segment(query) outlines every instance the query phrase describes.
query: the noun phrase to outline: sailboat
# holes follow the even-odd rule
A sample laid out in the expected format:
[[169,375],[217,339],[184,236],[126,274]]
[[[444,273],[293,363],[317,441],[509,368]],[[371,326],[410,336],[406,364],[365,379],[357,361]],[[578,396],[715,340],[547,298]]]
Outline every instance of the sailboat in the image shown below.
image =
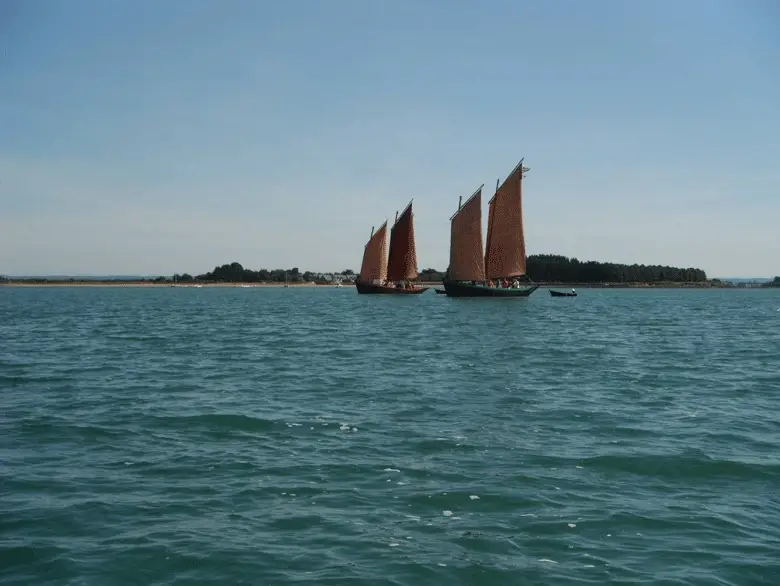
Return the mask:
[[529,297],[540,285],[533,284],[517,287],[490,287],[488,281],[516,280],[521,278],[530,281],[526,274],[526,252],[523,225],[522,202],[522,182],[524,175],[530,168],[524,166],[522,159],[496,191],[489,203],[487,235],[484,257],[482,247],[482,218],[481,203],[482,185],[462,206],[459,200],[459,209],[451,218],[450,266],[448,274],[443,283],[446,295],[450,297]]
[[375,233],[373,227],[371,236],[365,247],[360,274],[355,284],[359,294],[420,294],[426,291],[429,287],[416,287],[411,283],[418,279],[418,274],[412,205],[413,199],[400,215],[396,214],[396,219],[391,231],[389,253],[387,247],[387,221],[385,221]]

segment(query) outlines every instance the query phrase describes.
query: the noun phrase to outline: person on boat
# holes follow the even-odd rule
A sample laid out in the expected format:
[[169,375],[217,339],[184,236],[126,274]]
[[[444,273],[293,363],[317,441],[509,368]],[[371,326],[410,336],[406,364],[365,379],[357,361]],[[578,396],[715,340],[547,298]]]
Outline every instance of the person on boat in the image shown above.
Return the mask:
[[518,279],[514,279],[512,283],[512,288],[519,288],[520,285]]

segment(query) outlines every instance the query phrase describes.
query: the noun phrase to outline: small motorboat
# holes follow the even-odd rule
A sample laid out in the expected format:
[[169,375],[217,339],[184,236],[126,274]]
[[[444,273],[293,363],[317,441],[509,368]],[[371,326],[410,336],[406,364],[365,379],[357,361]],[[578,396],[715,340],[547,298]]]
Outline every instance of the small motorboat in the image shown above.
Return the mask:
[[577,292],[573,289],[569,292],[556,291],[551,289],[552,290],[549,290],[551,296],[554,297],[575,297],[577,296]]

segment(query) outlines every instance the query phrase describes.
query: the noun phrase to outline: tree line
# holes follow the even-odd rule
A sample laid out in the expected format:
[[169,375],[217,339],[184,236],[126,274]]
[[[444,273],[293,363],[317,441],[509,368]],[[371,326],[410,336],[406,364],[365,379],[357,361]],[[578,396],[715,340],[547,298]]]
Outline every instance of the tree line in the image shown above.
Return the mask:
[[539,254],[527,256],[526,275],[532,280],[538,282],[583,283],[626,283],[679,282],[705,282],[707,278],[705,271],[697,268],[684,268],[656,265],[625,264],[593,261],[584,261],[560,255]]
[[683,268],[655,265],[625,264],[589,261],[584,261],[559,255],[550,255],[540,254],[527,257],[527,275],[535,281],[546,282],[581,283],[598,283],[602,282],[615,283],[656,282],[702,282],[708,280],[705,271],[697,268]]
[[[237,282],[246,283],[269,282],[283,282],[287,281],[292,283],[316,281],[320,278],[320,274],[309,271],[301,272],[297,266],[290,269],[267,269],[253,270],[245,268],[238,262],[234,262],[215,267],[212,271],[194,277],[189,274],[175,274],[173,278],[174,282],[189,282],[193,281],[216,282]],[[339,274],[347,276],[355,275],[353,271],[346,269]]]
[[[559,255],[540,254],[527,256],[527,275],[533,280],[539,282],[581,283],[694,282],[703,282],[707,280],[706,272],[697,268],[684,268],[656,265],[605,263],[593,261],[584,261]],[[207,282],[282,282],[286,280],[291,283],[317,281],[322,275],[309,271],[302,272],[296,267],[289,269],[267,269],[253,270],[245,268],[237,262],[216,267],[211,271],[194,277],[186,273],[174,275],[174,282],[202,281]],[[426,268],[419,272],[419,280],[429,282],[439,282],[448,274],[432,268]],[[354,271],[345,268],[340,274],[353,277]],[[776,286],[780,286],[779,278],[775,278]]]

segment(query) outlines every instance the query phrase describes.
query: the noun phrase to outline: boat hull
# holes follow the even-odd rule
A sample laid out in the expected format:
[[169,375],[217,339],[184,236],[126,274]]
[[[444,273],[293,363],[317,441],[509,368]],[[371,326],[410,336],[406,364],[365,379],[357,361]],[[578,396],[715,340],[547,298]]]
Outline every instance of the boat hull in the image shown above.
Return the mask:
[[566,292],[560,292],[558,291],[550,290],[550,295],[553,297],[576,297],[578,293]]
[[443,281],[445,291],[448,297],[481,297],[504,298],[528,298],[540,285],[533,285],[523,288],[511,288],[507,289],[501,288],[492,288],[479,285],[473,285],[470,283],[455,281]]
[[428,287],[418,287],[411,289],[407,289],[356,282],[356,287],[358,294],[400,295],[417,295],[427,291]]

